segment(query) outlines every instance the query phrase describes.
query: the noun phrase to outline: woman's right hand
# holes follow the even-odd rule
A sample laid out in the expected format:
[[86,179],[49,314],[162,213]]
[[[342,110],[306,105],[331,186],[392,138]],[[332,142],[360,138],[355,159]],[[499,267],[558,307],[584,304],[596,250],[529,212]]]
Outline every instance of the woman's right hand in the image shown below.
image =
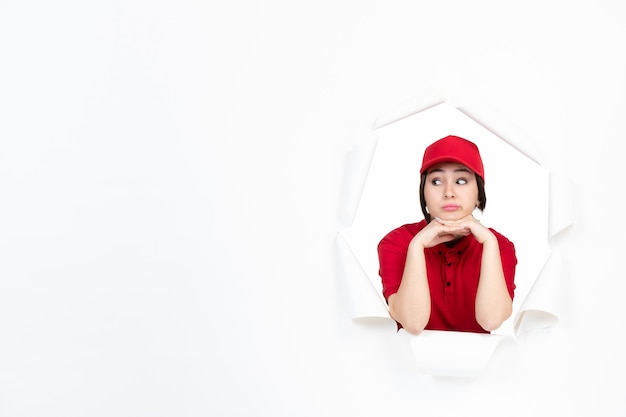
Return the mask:
[[466,236],[472,232],[467,227],[447,225],[437,218],[433,218],[430,223],[414,236],[410,244],[410,246],[419,245],[423,248],[427,248],[435,246],[439,244],[452,241],[458,238]]

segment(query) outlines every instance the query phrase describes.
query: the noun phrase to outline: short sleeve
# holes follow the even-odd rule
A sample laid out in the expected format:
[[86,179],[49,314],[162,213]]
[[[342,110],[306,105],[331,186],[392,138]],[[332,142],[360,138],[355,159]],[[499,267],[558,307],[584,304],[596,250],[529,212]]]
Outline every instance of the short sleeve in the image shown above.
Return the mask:
[[514,297],[514,291],[516,287],[514,281],[517,261],[514,243],[504,236],[496,232],[496,236],[498,240],[499,247],[502,265],[506,283],[511,299]]
[[378,245],[379,267],[379,274],[382,280],[383,294],[386,301],[393,294],[397,292],[401,282],[405,266],[407,254],[408,246],[413,236],[411,232],[405,227],[401,227],[392,231],[383,238]]

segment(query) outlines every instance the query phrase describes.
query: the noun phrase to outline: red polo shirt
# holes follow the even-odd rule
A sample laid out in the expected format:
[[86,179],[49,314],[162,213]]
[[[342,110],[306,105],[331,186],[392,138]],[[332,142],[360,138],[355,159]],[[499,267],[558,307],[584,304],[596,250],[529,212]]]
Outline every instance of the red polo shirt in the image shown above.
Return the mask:
[[[424,250],[431,300],[431,314],[426,329],[435,330],[449,330],[488,333],[477,322],[475,316],[475,300],[479,281],[482,253],[482,245],[471,235],[461,239],[452,246],[441,244]],[[404,225],[388,233],[379,243],[378,250],[380,267],[379,272],[382,279],[384,299],[397,292],[403,275],[409,243],[416,234],[427,225],[423,219],[418,223]],[[514,278],[517,261],[513,243],[494,230],[490,229],[497,238],[507,287],[512,300],[515,287]]]

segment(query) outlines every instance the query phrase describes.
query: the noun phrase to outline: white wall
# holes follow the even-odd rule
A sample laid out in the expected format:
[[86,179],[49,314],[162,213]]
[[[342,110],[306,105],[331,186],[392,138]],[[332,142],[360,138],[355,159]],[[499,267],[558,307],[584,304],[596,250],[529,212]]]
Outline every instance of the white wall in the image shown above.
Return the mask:
[[[496,1],[398,1],[236,2],[169,1],[6,1],[0,5],[0,416],[204,416],[483,415],[487,416],[626,415],[622,379],[625,374],[622,251],[622,154],[626,59],[626,11],[618,0],[505,3]],[[569,176],[574,184],[576,222],[555,241],[552,249],[565,257],[568,273],[563,286],[563,311],[558,326],[530,333],[524,340],[501,345],[482,378],[467,380],[428,377],[416,371],[407,345],[399,341],[390,323],[353,323],[340,302],[334,245],[346,155],[380,115],[432,88],[446,94],[486,103],[536,142],[546,167]]]

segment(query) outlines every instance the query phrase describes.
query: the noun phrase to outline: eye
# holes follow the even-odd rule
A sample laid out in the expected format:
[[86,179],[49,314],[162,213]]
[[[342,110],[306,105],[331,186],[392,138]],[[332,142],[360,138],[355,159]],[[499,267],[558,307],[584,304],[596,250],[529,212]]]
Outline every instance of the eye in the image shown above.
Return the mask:
[[440,179],[436,178],[435,178],[431,180],[431,184],[434,185],[439,185],[443,182]]
[[468,183],[467,179],[463,178],[458,178],[460,179],[457,179],[456,183],[460,185],[464,185]]

